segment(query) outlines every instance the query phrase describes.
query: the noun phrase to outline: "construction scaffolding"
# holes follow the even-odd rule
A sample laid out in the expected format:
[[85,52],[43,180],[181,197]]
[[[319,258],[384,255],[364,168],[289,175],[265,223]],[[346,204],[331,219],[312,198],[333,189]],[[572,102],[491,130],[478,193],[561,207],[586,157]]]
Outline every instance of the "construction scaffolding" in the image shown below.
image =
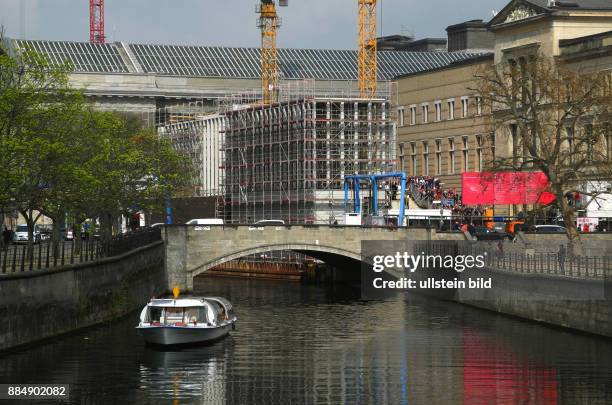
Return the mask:
[[194,197],[208,197],[220,195],[220,182],[221,150],[223,146],[223,130],[225,126],[225,116],[209,111],[210,107],[204,103],[194,102],[157,110],[155,115],[157,131],[160,135],[170,140],[174,149],[190,157],[196,174],[192,180]]
[[265,219],[280,219],[288,223],[343,223],[343,183],[345,174],[369,174],[393,171],[395,167],[395,128],[391,96],[392,86],[382,86],[387,93],[375,99],[362,99],[354,97],[325,96],[310,90],[307,85],[299,91],[284,90],[278,103],[265,106],[247,94],[228,97],[220,108],[226,119],[223,139],[221,173],[222,198],[219,214],[228,223],[250,223]]

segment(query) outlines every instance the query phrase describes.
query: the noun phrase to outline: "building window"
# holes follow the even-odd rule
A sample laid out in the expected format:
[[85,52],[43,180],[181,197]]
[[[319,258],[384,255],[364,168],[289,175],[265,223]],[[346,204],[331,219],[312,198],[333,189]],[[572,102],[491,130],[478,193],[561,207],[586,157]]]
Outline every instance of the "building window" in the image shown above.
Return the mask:
[[399,146],[399,163],[400,171],[404,171],[404,143],[400,143]]
[[436,174],[439,174],[438,175],[442,173],[442,141],[441,139],[437,139],[435,140],[436,146]]
[[403,127],[405,124],[405,113],[404,108],[403,106],[398,108],[399,124],[400,127]]
[[478,115],[482,115],[482,103],[483,101],[481,96],[477,96],[476,99],[476,114]]
[[428,108],[428,104],[423,104],[422,107],[422,121],[423,123],[427,123],[428,121],[428,116],[429,112]]
[[410,107],[410,125],[415,125],[416,123],[416,113],[417,113],[416,109],[417,109],[415,105],[414,105]]
[[482,135],[477,135],[476,138],[477,147],[476,152],[476,163],[477,167],[476,170],[478,171],[482,171],[483,169],[484,157],[483,159],[484,145],[484,139]]
[[468,116],[469,111],[468,106],[469,108],[469,102],[467,97],[463,97],[461,100],[462,106],[462,118],[467,118]]
[[416,142],[411,142],[411,163],[412,175],[415,176],[417,175],[417,151]]
[[437,101],[434,103],[435,107],[435,120],[437,121],[441,121],[441,102],[439,101]]
[[612,160],[612,133],[611,135],[610,131],[607,131],[605,135],[605,140],[606,146],[605,144],[606,150],[606,155],[608,160]]
[[469,141],[468,136],[464,136],[463,138],[462,136],[463,151],[462,149],[463,157],[463,172],[468,172],[469,170]]
[[448,138],[449,157],[449,161],[448,174],[454,174],[455,172],[455,147],[454,138]]
[[491,161],[494,162],[496,158],[495,136],[495,133],[491,133],[489,136],[489,142],[491,157]]
[[423,150],[423,175],[428,176],[429,174],[429,156],[428,141],[424,141],[422,142]]
[[449,99],[448,102],[448,120],[453,120],[454,118],[454,112],[455,104],[454,99]]

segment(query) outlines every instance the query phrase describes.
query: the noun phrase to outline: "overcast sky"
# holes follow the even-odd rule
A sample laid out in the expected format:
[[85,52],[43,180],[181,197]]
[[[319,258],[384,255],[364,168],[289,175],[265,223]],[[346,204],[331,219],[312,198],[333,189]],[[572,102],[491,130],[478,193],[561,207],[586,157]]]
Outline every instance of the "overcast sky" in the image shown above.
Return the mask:
[[[105,0],[107,40],[138,43],[191,44],[243,47],[259,45],[259,33],[256,27],[255,0]],[[279,35],[279,46],[301,48],[355,49],[356,45],[357,0],[289,0],[289,7],[279,8],[283,23]],[[417,38],[446,36],[445,27],[472,19],[490,20],[493,10],[500,11],[510,0],[379,0],[382,8],[382,25],[379,17],[379,34],[387,35],[403,33],[414,33]],[[89,21],[88,0],[0,0],[0,24],[4,26],[9,37],[20,38],[21,31],[20,2],[25,2],[25,35],[29,39],[87,41],[89,37]]]

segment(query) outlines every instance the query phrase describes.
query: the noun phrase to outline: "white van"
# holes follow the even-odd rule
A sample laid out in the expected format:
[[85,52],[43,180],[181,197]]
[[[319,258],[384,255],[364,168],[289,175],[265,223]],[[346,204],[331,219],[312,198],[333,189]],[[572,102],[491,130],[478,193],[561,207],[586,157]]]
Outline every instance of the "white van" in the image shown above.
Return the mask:
[[185,223],[188,225],[221,225],[225,224],[223,219],[213,218],[209,218],[205,219],[192,219]]
[[[29,238],[28,231],[28,226],[25,224],[19,224],[16,229],[13,238],[13,243],[28,243]],[[39,225],[35,223],[33,231],[33,243],[37,244],[41,242],[42,238],[41,233],[41,229]]]
[[285,226],[285,222],[282,220],[260,220],[256,222],[255,221],[254,225],[259,226]]

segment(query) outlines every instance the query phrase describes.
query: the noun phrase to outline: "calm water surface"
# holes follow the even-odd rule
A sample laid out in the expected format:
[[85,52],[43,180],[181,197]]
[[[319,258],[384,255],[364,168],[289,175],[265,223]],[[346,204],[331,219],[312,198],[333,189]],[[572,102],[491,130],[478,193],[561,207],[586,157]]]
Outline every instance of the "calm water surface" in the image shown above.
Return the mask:
[[[0,357],[0,383],[59,383],[71,385],[71,404],[406,404],[612,404],[612,342],[570,333],[453,304],[416,297],[364,302],[348,292],[280,282],[203,278],[196,282],[197,293],[221,295],[231,299],[239,318],[238,327],[228,338],[213,345],[188,349],[161,351],[146,347],[134,328],[138,318],[137,312],[115,323],[57,339],[39,346]],[[58,401],[36,401],[36,405]]]

